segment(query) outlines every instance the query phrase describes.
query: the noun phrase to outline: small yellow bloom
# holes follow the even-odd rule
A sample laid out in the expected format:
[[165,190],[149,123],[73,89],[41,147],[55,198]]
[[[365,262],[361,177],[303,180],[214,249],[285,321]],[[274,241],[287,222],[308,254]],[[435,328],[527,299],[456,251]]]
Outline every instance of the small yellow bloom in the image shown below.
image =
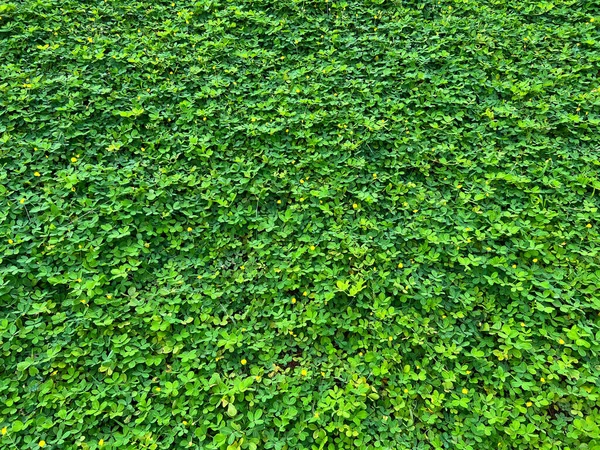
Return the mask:
[[313,245],[311,245],[310,248],[311,251],[314,251],[316,247]]
[[373,175],[374,180],[375,179],[377,178],[377,174],[375,172]]
[[281,204],[282,203],[281,200],[277,200],[277,204]]
[[399,269],[403,268],[403,264],[401,263],[399,263],[398,266],[398,268],[401,268]]
[[319,418],[319,412],[315,412],[314,415],[315,418]]
[[526,326],[525,323],[522,322],[520,323],[521,327],[525,327]]
[[388,339],[390,342],[394,339],[393,338],[392,336],[389,336]]
[[77,158],[76,157],[72,157],[71,160],[72,164],[73,163],[77,162]]
[[470,369],[469,371],[468,369],[465,373],[468,375],[471,373]]
[[184,420],[182,423],[184,426],[188,425],[188,422]]
[[94,41],[93,40],[91,37],[88,37],[88,40],[90,43]]
[[187,229],[188,232],[191,232],[192,230],[191,226],[190,228],[189,226]]
[[536,259],[535,257],[533,260],[534,263],[537,263],[538,261],[537,257]]
[[261,379],[261,377],[257,375],[256,377],[255,375],[255,379],[256,381],[260,381]]
[[516,263],[515,265],[514,263],[512,266],[513,269],[516,269],[517,267]]
[[533,402],[530,401],[526,402],[526,406],[529,407],[533,406],[532,405],[532,403]]
[[462,393],[466,395],[469,392],[467,388],[463,388],[462,391]]
[[412,211],[414,212],[412,213],[417,213],[418,211],[418,209],[416,209]]
[[541,377],[540,380],[542,383],[546,383],[544,382],[546,381],[544,377]]
[[457,184],[457,189],[463,188],[461,187],[463,186],[459,184],[458,186]]
[[488,248],[485,250],[490,251],[492,250],[491,247],[486,247]]
[[156,392],[160,392],[161,390],[161,388],[160,387],[156,387],[155,390]]
[[292,304],[295,304],[297,300],[295,299],[297,298],[292,298],[291,301]]
[[306,369],[302,369],[301,371],[301,375],[303,376],[307,376],[308,373]]
[[38,444],[40,448],[41,447],[45,447],[46,446],[46,442],[44,440],[40,440]]
[[307,291],[304,291],[303,294],[303,296],[307,296],[308,295]]
[[150,244],[148,243],[144,243],[144,247],[147,248],[151,247],[150,246]]
[[296,93],[300,93],[300,90],[298,89],[296,89]]
[[591,228],[592,226],[589,222],[586,226],[586,228]]
[[300,183],[303,184],[304,182],[303,178],[302,180],[301,178]]
[[357,209],[358,207],[359,206],[355,203],[352,205],[353,209]]
[[286,129],[285,132],[288,133],[289,131],[289,129]]
[[141,151],[144,152],[145,150],[145,148],[143,147],[141,147]]
[[1,434],[4,435],[8,434],[7,433],[7,427],[3,427],[1,430]]
[[35,177],[39,177],[42,175],[37,171],[35,171],[34,174]]
[[241,362],[242,365],[246,365],[247,364],[247,360],[246,359],[242,359]]
[[560,345],[564,345],[565,343],[565,342],[562,338],[561,339],[560,338],[558,342]]
[[106,298],[110,300],[111,298],[112,300],[112,295],[110,294],[108,294],[107,293]]
[[404,393],[408,393],[409,392],[408,389],[405,388],[404,391]]
[[101,438],[98,442],[98,446],[100,447],[104,446],[104,440],[102,439]]

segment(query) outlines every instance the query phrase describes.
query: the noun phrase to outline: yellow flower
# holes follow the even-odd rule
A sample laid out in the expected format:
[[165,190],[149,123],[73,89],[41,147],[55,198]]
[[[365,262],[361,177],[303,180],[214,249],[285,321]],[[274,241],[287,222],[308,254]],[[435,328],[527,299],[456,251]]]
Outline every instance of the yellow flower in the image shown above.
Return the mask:
[[534,263],[537,263],[538,261],[537,257],[536,259],[535,257],[533,260]]
[[71,160],[72,164],[73,163],[77,162],[77,158],[76,157],[72,157]]
[[314,415],[315,418],[319,418],[319,412],[315,412]]
[[546,383],[544,382],[546,381],[544,377],[541,377],[540,380],[542,383]]
[[306,369],[302,369],[301,371],[301,375],[303,376],[307,376],[308,373]]
[[189,226],[187,229],[188,232],[191,232],[192,230],[191,226],[190,228]]
[[112,295],[111,294],[107,294],[106,297],[108,299],[112,299]]
[[355,203],[351,206],[355,209],[359,208],[357,207],[359,206]]
[[313,245],[311,245],[310,248],[311,251],[314,251],[316,247]]
[[530,401],[529,400],[526,404],[527,407],[531,407],[532,406],[532,402]]
[[565,342],[562,338],[561,339],[560,338],[558,342],[560,345],[564,345],[565,343]]
[[161,390],[161,388],[160,387],[156,387],[155,390],[156,392],[160,392]]
[[462,391],[462,393],[466,395],[469,392],[467,388],[463,388]]
[[401,263],[399,263],[398,266],[398,268],[403,268],[403,264]]
[[525,327],[526,326],[525,323],[522,322],[520,323],[521,327]]
[[144,152],[145,150],[145,148],[143,147],[141,147],[141,151]]
[[515,265],[514,263],[512,266],[513,269],[516,269],[517,267],[516,263]]
[[404,393],[408,393],[409,392],[408,389],[405,388],[404,391]]
[[374,180],[375,179],[377,178],[377,174],[375,172],[373,175]]
[[277,200],[277,204],[281,204],[282,203],[281,200]]
[[291,301],[292,304],[295,304],[296,302],[296,298],[292,298]]
[[34,174],[35,177],[39,177],[42,175],[37,171],[35,171]]
[[149,248],[150,246],[150,244],[149,243],[145,243],[144,246],[145,248]]
[[589,222],[586,226],[586,228],[591,228],[592,226]]
[[25,199],[23,197],[20,201],[21,204],[24,204],[25,203]]
[[8,434],[7,433],[7,427],[3,427],[1,430],[1,434],[4,435]]
[[257,375],[256,377],[255,375],[255,379],[256,381],[260,381],[261,379],[261,377]]
[[471,372],[472,371],[468,370],[465,372],[467,375],[471,373]]
[[102,439],[101,438],[98,442],[98,446],[101,447],[104,445],[104,440]]
[[296,89],[296,93],[300,93],[300,90],[298,89]]
[[492,250],[491,247],[486,247],[488,248],[485,250],[490,251]]
[[463,188],[461,187],[463,186],[459,184],[458,186],[457,184],[457,189]]
[[300,183],[303,184],[304,182],[303,178],[302,180],[301,178]]
[[182,423],[184,426],[188,425],[188,422],[184,420]]
[[289,131],[289,129],[286,129],[285,132],[288,133]]
[[246,365],[247,364],[247,360],[246,359],[242,359],[241,362],[242,365]]
[[91,37],[88,37],[88,40],[90,43],[94,41],[93,40]]
[[308,295],[307,291],[304,291],[303,294],[303,296],[307,296]]
[[40,440],[38,444],[40,448],[41,447],[45,447],[46,446],[46,442],[44,440]]

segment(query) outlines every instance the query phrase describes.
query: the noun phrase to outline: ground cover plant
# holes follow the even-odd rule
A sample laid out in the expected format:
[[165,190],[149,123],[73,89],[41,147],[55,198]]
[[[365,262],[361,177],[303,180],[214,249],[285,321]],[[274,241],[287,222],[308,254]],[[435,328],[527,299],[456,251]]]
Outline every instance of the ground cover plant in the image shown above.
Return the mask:
[[98,449],[600,449],[600,278],[599,233],[600,7],[597,1],[499,1],[268,0],[129,1],[20,0],[0,3],[0,449]]

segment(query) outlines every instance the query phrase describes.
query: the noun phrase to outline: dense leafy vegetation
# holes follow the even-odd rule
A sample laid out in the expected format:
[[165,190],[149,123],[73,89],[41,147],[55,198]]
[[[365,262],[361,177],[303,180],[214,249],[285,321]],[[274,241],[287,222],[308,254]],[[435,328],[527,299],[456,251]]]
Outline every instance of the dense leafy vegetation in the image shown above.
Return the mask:
[[0,448],[229,449],[600,449],[600,239],[599,235],[600,5],[590,0],[326,1],[137,1],[15,0],[0,4],[0,306]]

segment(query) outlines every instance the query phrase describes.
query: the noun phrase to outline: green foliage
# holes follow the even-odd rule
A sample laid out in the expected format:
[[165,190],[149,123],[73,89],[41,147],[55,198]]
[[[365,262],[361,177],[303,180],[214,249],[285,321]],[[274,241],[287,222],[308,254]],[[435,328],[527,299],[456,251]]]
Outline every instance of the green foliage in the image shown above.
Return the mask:
[[0,4],[0,425],[1,448],[222,449],[600,449],[600,239],[599,234],[600,6],[590,0],[290,1],[245,0],[135,1],[22,0]]

